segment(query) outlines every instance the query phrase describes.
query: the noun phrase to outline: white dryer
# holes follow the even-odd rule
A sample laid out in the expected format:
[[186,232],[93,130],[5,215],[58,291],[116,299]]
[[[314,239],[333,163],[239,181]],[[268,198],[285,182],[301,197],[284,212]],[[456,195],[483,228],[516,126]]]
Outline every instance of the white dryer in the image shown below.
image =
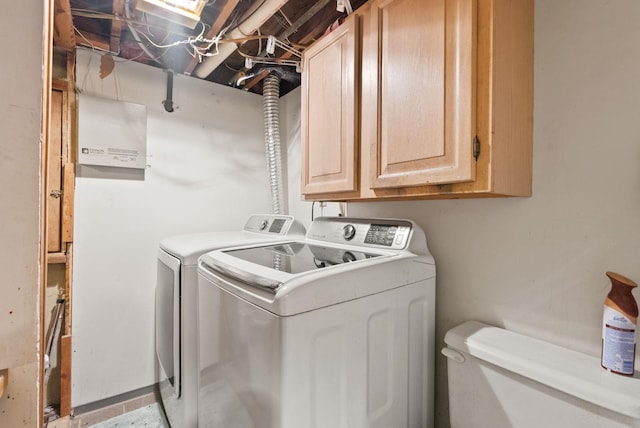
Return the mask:
[[304,240],[292,240],[274,245],[249,245],[232,249],[220,249],[203,255],[198,262],[199,382],[198,424],[200,428],[326,428],[433,427],[433,386],[435,290],[435,263],[428,251],[424,233],[415,223],[406,220],[337,218],[318,218],[311,225]]
[[156,337],[156,353],[158,361],[159,388],[165,413],[170,424],[176,428],[197,428],[197,382],[198,378],[197,361],[197,259],[203,254],[214,249],[242,245],[270,242],[280,242],[304,236],[305,228],[291,216],[263,214],[251,216],[242,230],[174,236],[161,240],[158,252],[157,277],[155,297]]

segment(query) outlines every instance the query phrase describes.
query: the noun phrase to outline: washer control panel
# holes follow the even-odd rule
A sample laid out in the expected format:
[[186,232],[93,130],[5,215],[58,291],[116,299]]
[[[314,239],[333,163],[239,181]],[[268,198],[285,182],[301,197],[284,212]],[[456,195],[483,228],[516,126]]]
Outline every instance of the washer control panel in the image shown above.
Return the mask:
[[312,224],[307,235],[310,238],[329,242],[350,244],[371,247],[382,247],[392,249],[402,249],[406,248],[411,235],[412,223],[406,220],[395,220],[361,219],[341,217],[322,217],[315,220]]
[[254,232],[280,236],[284,235],[297,234],[304,235],[304,227],[291,216],[285,215],[257,214],[259,215],[253,215],[249,218],[244,227],[244,230]]
[[364,242],[368,244],[382,245],[383,246],[392,247],[395,245],[403,246],[408,235],[409,228],[405,227],[393,225],[386,225],[372,224],[367,232]]

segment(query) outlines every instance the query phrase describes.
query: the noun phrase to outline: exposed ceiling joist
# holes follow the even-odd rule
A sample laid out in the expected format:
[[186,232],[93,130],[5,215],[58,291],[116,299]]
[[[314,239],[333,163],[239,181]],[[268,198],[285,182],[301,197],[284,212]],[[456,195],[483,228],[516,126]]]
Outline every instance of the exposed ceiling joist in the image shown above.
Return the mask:
[[54,5],[55,10],[54,15],[54,32],[53,36],[55,45],[60,48],[69,51],[75,50],[76,45],[76,40],[73,25],[70,2],[69,0],[55,0]]
[[[293,58],[287,47],[301,51],[324,33],[326,28],[338,19],[345,17],[345,12],[336,11],[336,0],[209,0],[204,4],[201,17],[205,30],[201,24],[194,29],[177,25],[172,21],[133,7],[127,12],[127,4],[135,5],[135,0],[55,0],[55,46],[70,51],[77,46],[85,46],[122,58],[156,67],[166,68],[223,85],[233,86],[261,94],[265,68],[286,67],[296,63],[299,58]],[[218,54],[211,53],[199,62],[199,55],[226,27],[230,27],[223,36],[223,42],[209,50]],[[280,93],[285,94],[300,84],[294,80],[283,79]],[[350,0],[354,10],[367,0]],[[275,54],[273,50],[273,39],[265,43],[268,36],[273,36],[277,41]]]
[[93,49],[98,49],[106,52],[110,52],[111,43],[109,38],[100,36],[93,33],[88,32],[86,33],[82,33],[81,37],[78,38],[77,45],[89,47]]
[[[111,24],[110,47],[110,51],[116,53],[120,52],[120,39],[122,31],[123,21],[119,19],[114,19]],[[117,18],[120,18],[124,17],[124,0],[113,0],[112,14]]]
[[[224,25],[231,15],[238,4],[240,0],[223,0],[224,2],[219,14],[214,21],[211,26],[210,30],[206,34],[205,38],[210,40],[217,36],[223,28]],[[184,71],[184,73],[190,75],[198,64],[200,60],[195,56],[188,65]]]
[[[241,19],[241,23],[227,35],[231,39],[238,39],[254,33],[258,29],[289,0],[265,0],[255,6]],[[195,70],[195,75],[201,78],[206,78],[234,52],[237,48],[236,44],[228,43],[224,43],[218,49],[218,55],[206,57],[198,66]]]
[[[332,0],[319,0],[283,32],[276,37],[281,40],[286,40],[290,36],[296,32],[311,19]],[[249,90],[266,78],[269,73],[268,71],[263,71],[247,81],[243,88],[245,90]],[[323,28],[317,28],[298,41],[298,44],[305,45],[312,42],[316,33],[325,29]],[[291,52],[286,52],[279,58],[284,59],[288,59],[293,56]]]
[[331,0],[319,0],[311,7],[298,19],[286,30],[281,34],[277,35],[279,39],[284,40],[288,39],[290,36],[296,32],[305,24],[311,19],[328,4]]

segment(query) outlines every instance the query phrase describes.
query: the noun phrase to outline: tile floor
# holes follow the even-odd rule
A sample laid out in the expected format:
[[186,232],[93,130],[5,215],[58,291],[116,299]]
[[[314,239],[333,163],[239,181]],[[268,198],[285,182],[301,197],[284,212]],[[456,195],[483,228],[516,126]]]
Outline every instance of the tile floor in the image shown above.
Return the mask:
[[110,428],[133,427],[164,428],[170,428],[165,418],[161,407],[158,403],[154,394],[149,394],[122,403],[118,403],[104,408],[71,417],[64,417],[48,423],[46,428]]

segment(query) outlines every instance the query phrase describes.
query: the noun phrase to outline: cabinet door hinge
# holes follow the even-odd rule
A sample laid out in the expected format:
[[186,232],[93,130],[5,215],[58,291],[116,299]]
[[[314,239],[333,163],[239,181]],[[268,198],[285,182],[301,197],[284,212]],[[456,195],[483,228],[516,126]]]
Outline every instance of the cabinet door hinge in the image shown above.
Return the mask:
[[475,136],[473,142],[473,155],[476,161],[477,161],[480,153],[480,141],[477,136]]

